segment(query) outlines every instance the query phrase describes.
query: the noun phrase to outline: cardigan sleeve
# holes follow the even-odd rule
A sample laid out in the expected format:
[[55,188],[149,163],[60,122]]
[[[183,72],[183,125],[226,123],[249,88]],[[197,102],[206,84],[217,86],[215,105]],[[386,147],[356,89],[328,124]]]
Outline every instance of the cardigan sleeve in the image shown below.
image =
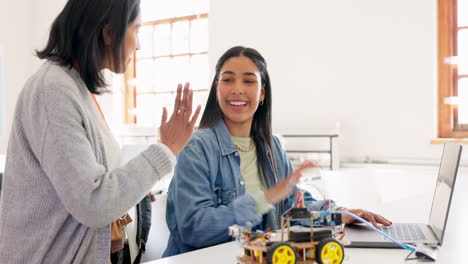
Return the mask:
[[86,111],[80,97],[72,92],[74,87],[68,87],[59,83],[53,83],[46,87],[37,102],[39,108],[44,107],[46,115],[42,120],[34,120],[30,122],[41,122],[45,128],[40,135],[32,139],[40,141],[41,145],[37,155],[40,165],[53,186],[63,205],[76,220],[90,227],[104,227],[122,215],[141,200],[151,189],[156,182],[171,171],[174,165],[174,158],[169,155],[166,147],[159,145],[151,145],[147,149],[124,165],[113,170],[109,171],[99,162],[96,155],[102,147],[99,141],[99,134],[91,120],[84,115]]

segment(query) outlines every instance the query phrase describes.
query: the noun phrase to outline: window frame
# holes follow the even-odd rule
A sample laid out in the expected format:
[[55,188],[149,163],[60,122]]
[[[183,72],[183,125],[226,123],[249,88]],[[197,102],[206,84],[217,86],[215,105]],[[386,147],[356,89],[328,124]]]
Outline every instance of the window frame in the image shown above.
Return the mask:
[[458,18],[457,11],[457,0],[438,0],[438,54],[437,58],[438,62],[438,138],[468,138],[468,124],[458,124],[458,105],[454,104],[448,104],[445,102],[446,98],[458,96],[458,80],[467,76],[459,76],[458,71],[458,66],[455,64],[446,63],[447,58],[453,57],[458,55],[458,30],[466,30],[466,27],[458,27],[457,22]]
[[[154,91],[137,93],[137,85],[134,81],[137,77],[137,72],[136,65],[139,60],[152,60],[164,58],[171,58],[185,56],[208,55],[208,51],[197,52],[179,53],[173,54],[171,49],[171,54],[167,55],[146,57],[137,57],[137,52],[134,51],[132,63],[128,67],[124,76],[125,88],[124,120],[125,124],[137,124],[137,115],[131,113],[131,109],[136,109],[137,105],[137,95],[142,94],[153,94],[155,95],[169,93],[176,93],[176,90],[170,91]],[[143,22],[143,26],[155,26],[161,24],[172,24],[181,21],[190,21],[198,19],[208,19],[208,13],[199,14],[177,17]],[[195,89],[194,92],[207,92],[209,89]]]

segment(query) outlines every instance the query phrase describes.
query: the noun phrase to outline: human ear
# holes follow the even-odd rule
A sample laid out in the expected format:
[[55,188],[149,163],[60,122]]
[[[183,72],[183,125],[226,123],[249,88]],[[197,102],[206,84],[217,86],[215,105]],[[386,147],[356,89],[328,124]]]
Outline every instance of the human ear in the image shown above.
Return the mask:
[[262,85],[262,87],[260,97],[260,101],[264,101],[265,97],[265,85]]

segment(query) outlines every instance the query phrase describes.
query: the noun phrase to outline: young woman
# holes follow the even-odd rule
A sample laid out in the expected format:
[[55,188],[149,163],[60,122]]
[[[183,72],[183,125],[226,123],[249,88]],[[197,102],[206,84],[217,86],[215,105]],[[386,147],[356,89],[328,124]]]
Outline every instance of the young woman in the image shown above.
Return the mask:
[[[271,121],[272,97],[270,80],[264,58],[254,49],[242,47],[233,47],[220,57],[216,67],[216,74],[212,84],[205,111],[200,124],[200,130],[196,131],[189,143],[179,155],[174,177],[169,188],[166,218],[171,234],[164,256],[174,255],[232,240],[227,233],[228,226],[235,224],[242,225],[250,224],[264,230],[279,228],[279,220],[282,213],[292,205],[294,194],[290,195],[295,190],[295,184],[303,169],[315,165],[309,162],[303,165],[294,173],[291,164],[277,139],[272,134]],[[305,197],[307,206],[312,210],[321,210],[328,204],[324,201],[316,201],[310,195]],[[352,210],[369,220],[386,224],[391,224],[382,217],[362,210]]]
[[160,178],[172,170],[175,160],[174,155],[181,151],[191,136],[200,108],[195,113],[192,119],[192,93],[186,85],[182,96],[182,86],[178,87],[174,112],[168,122],[165,108],[160,132],[162,144],[153,145],[120,168],[120,150],[95,103],[94,96],[107,90],[102,73],[103,68],[118,73],[123,73],[139,45],[137,35],[140,24],[140,0],[69,0],[53,23],[47,45],[44,50],[37,52],[38,57],[47,60],[27,82],[18,99],[7,154],[5,171],[0,204],[0,263],[91,263],[108,264],[110,257],[111,223],[123,215],[143,198]]

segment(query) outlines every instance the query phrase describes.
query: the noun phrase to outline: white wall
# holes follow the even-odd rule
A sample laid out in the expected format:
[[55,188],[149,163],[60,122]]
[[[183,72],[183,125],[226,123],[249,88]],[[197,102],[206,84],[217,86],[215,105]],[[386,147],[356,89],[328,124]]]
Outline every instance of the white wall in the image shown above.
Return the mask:
[[225,0],[211,0],[210,5],[210,63],[213,67],[221,54],[231,46],[244,45],[258,49],[267,60],[273,88],[274,108],[273,114],[275,130],[313,130],[317,128],[334,126],[335,122],[340,122],[342,135],[340,142],[341,160],[362,160],[366,158],[384,160],[407,159],[422,159],[439,160],[442,146],[429,145],[430,140],[436,136],[434,115],[436,80],[436,1],[420,0],[395,0],[391,1],[375,0],[337,0],[333,1],[309,0],[282,1],[276,0],[238,0],[234,2]]
[[[318,128],[334,126],[335,122],[341,122],[340,154],[343,161],[370,159],[388,160],[401,159],[439,159],[441,146],[430,145],[428,141],[436,135],[434,114],[436,83],[436,1],[418,0],[409,1],[401,0],[388,1],[378,0],[337,0],[333,1],[309,0],[280,1],[276,0],[235,1],[215,0],[210,2],[210,61],[212,68],[220,55],[228,48],[234,45],[246,45],[256,48],[267,58],[274,91],[274,130],[314,130]],[[6,53],[4,130],[0,138],[0,153],[5,153],[16,97],[25,81],[41,62],[32,55],[34,50],[43,47],[52,21],[67,0],[32,0],[12,1],[0,0],[0,44]],[[103,106],[113,110],[117,105]]]
[[[29,31],[32,36],[31,43],[31,50],[39,50],[44,48],[46,44],[48,39],[51,26],[54,20],[58,15],[63,8],[67,0],[29,0],[30,4],[29,6],[32,11],[32,21]],[[44,62],[34,57],[33,57],[32,62],[33,70],[35,70]]]
[[2,130],[0,136],[0,153],[5,153],[12,120],[12,118],[17,96],[24,82],[31,72],[31,60],[30,62],[31,53],[30,49],[31,41],[30,26],[32,22],[31,16],[32,10],[29,6],[31,1],[14,1],[0,0],[0,45],[3,50],[4,62],[4,78],[1,107],[3,108],[3,119]]
[[[32,49],[40,49],[44,48],[48,39],[51,26],[54,20],[63,8],[67,0],[43,0],[39,1],[31,0],[31,4],[30,8],[34,10],[32,18]],[[102,109],[106,116],[107,123],[112,127],[119,127],[119,124],[122,124],[124,119],[123,114],[124,110],[122,84],[117,81],[122,82],[122,78],[118,77],[114,81],[112,78],[113,74],[107,71],[105,75],[112,87],[114,92],[112,94],[108,94],[98,97]],[[33,69],[36,69],[44,62],[36,58],[32,58]]]
[[66,0],[24,0],[16,1],[0,0],[0,47],[3,47],[4,63],[5,70],[4,73],[3,102],[1,102],[3,109],[3,130],[0,136],[0,153],[5,153],[6,151],[15,106],[18,95],[25,82],[40,64],[40,60],[33,55],[35,49],[39,49],[43,47],[47,38],[48,30],[52,21],[63,6]]

